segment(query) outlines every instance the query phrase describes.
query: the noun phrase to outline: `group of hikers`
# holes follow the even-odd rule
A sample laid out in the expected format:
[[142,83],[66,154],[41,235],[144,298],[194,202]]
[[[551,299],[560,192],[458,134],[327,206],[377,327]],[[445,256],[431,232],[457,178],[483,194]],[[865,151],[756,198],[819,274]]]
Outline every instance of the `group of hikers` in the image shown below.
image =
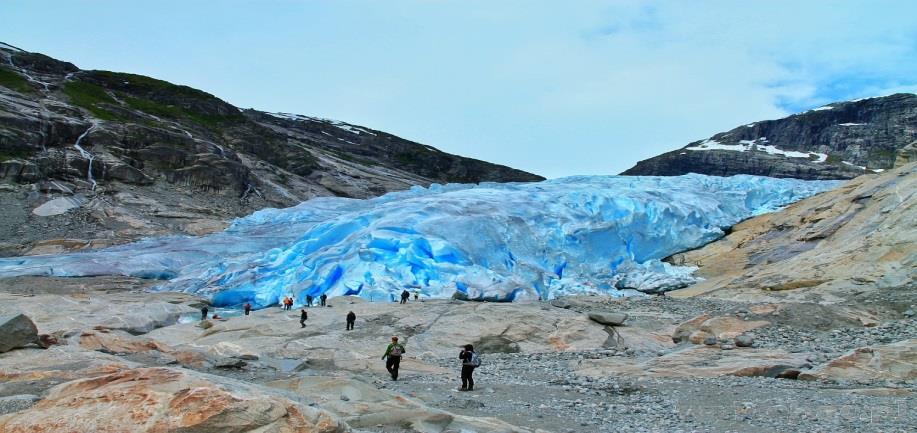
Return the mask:
[[[476,368],[481,365],[481,360],[471,344],[465,344],[458,356],[462,363],[461,374],[462,384],[458,391],[473,391],[474,387],[473,373]],[[386,369],[394,381],[398,380],[399,370],[401,359],[406,351],[403,343],[400,344],[398,336],[393,336],[382,357],[385,362]],[[309,317],[305,306],[311,307],[314,299],[311,295],[306,295],[306,305],[301,309],[300,322],[301,328],[305,328],[305,323]],[[353,330],[357,316],[353,311],[349,311],[346,316],[346,330]],[[292,297],[286,295],[281,302],[282,309],[286,311],[291,310],[294,301]],[[411,293],[405,290],[401,294],[401,304],[406,304]],[[249,316],[252,310],[252,305],[247,302],[243,305],[244,315]],[[206,305],[201,308],[202,320],[206,320],[209,310]],[[327,295],[323,294],[319,297],[321,306],[326,307]],[[419,292],[414,293],[415,300],[419,299]],[[212,317],[216,319],[220,318],[216,313]]]
[[[473,391],[474,387],[473,373],[475,369],[481,365],[481,360],[471,344],[467,344],[463,346],[458,358],[462,361],[461,376],[462,384],[458,391]],[[386,362],[386,368],[394,382],[398,380],[399,370],[401,359],[406,351],[404,345],[399,342],[398,336],[393,336],[382,357]]]

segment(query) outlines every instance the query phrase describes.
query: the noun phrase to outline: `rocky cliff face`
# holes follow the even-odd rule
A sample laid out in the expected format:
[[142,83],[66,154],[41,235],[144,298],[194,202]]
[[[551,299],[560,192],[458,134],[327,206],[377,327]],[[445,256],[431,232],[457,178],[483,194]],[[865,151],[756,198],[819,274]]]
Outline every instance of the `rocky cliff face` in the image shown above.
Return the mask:
[[208,93],[144,76],[114,72],[81,70],[72,64],[0,43],[0,193],[4,204],[0,210],[0,238],[8,243],[0,246],[0,255],[51,251],[171,233],[201,233],[222,228],[226,220],[266,207],[285,207],[319,196],[370,197],[416,185],[453,182],[468,183],[542,180],[539,176],[502,166],[450,154],[376,130],[336,121],[294,115],[242,110]]
[[779,212],[758,216],[736,225],[726,237],[696,250],[678,254],[670,258],[673,263],[699,266],[697,274],[707,280],[680,292],[674,292],[676,296],[708,293],[720,297],[762,300],[784,297],[811,302],[834,302],[845,299],[852,299],[861,294],[876,298],[889,296],[906,308],[914,302],[917,274],[917,163],[911,163],[881,174],[862,176],[838,188],[798,202]]
[[622,174],[629,175],[661,175],[668,176],[692,173],[727,176],[738,174],[746,174],[807,179],[846,179],[892,168],[901,150],[917,141],[917,94],[896,94],[890,96],[835,103],[781,119],[757,122],[717,134],[705,140],[693,142],[683,148],[642,161]]

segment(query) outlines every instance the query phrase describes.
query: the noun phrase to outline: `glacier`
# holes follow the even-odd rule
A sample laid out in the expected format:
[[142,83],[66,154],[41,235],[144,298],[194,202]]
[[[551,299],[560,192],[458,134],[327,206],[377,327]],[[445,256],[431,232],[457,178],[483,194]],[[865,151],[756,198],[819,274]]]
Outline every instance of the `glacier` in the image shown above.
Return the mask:
[[580,176],[531,183],[434,184],[364,200],[334,197],[316,198],[286,209],[264,209],[234,221],[225,231],[201,237],[177,236],[153,238],[101,250],[67,254],[0,259],[0,277],[35,275],[72,277],[106,275],[122,275],[163,280],[155,290],[184,291],[208,296],[216,306],[234,306],[248,301],[257,307],[274,306],[282,296],[293,296],[299,306],[307,295],[357,295],[373,300],[391,300],[405,288],[432,297],[458,297],[483,300],[547,299],[571,293],[598,292],[621,295],[629,289],[656,292],[682,287],[695,281],[692,267],[676,266],[660,261],[667,256],[704,245],[723,236],[725,229],[744,219],[770,211],[836,186],[840,181],[807,181],[742,175],[717,177],[692,174],[675,177]]

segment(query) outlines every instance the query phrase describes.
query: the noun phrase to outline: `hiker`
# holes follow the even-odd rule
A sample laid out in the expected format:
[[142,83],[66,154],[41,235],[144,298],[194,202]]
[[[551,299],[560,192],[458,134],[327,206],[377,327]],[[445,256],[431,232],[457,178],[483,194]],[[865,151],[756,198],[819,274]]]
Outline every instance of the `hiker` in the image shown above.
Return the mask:
[[419,300],[419,296],[420,294],[419,290],[415,290],[414,293],[414,300],[417,301]]
[[471,344],[466,344],[460,353],[459,358],[462,362],[461,377],[462,385],[459,391],[472,391],[474,387],[473,372],[476,367],[480,366],[480,357],[475,353]]
[[400,304],[406,304],[410,296],[410,293],[405,288],[401,294],[401,300]]
[[252,306],[250,303],[246,302],[243,307],[244,309],[244,315],[248,316],[250,314],[252,307]]
[[325,307],[326,305],[327,295],[323,293],[320,297],[320,306]]
[[356,318],[355,312],[351,311],[347,314],[346,319],[346,330],[353,330]]
[[285,295],[283,299],[281,302],[281,308],[282,310],[286,310],[287,309],[287,305],[289,298],[286,296]]
[[391,339],[392,343],[389,344],[382,359],[386,360],[386,368],[390,374],[393,380],[397,381],[398,377],[398,372],[402,355],[405,351],[404,346],[398,342],[398,337],[394,335]]
[[306,302],[307,306],[312,307],[313,298],[311,295],[307,295],[306,298]]
[[308,316],[305,308],[303,308],[301,309],[301,313],[300,320],[301,328],[304,328],[305,326],[305,321],[307,320]]
[[209,310],[207,306],[203,306],[201,309],[201,313],[202,315],[201,320],[206,320]]

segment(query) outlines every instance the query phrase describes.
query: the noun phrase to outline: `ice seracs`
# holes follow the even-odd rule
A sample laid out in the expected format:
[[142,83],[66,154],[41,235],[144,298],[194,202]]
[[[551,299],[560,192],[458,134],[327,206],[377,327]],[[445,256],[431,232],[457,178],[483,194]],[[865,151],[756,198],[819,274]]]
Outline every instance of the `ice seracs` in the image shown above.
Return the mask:
[[431,297],[450,297],[457,292],[466,298],[498,300],[549,298],[562,294],[596,291],[620,295],[622,289],[665,291],[692,283],[691,267],[675,266],[659,261],[667,256],[702,245],[723,236],[723,229],[751,216],[764,213],[838,185],[832,181],[804,181],[751,176],[717,177],[687,175],[676,177],[581,176],[533,183],[432,186],[387,194],[374,199],[318,198],[287,209],[265,209],[235,221],[226,231],[203,237],[177,237],[153,239],[93,252],[54,256],[0,259],[0,277],[23,275],[79,276],[117,274],[165,280],[159,289],[193,292],[210,296],[219,307],[250,302],[260,306],[275,305],[278,299],[291,294],[301,301],[307,295],[358,295],[376,300],[387,299],[407,287],[416,288]]

